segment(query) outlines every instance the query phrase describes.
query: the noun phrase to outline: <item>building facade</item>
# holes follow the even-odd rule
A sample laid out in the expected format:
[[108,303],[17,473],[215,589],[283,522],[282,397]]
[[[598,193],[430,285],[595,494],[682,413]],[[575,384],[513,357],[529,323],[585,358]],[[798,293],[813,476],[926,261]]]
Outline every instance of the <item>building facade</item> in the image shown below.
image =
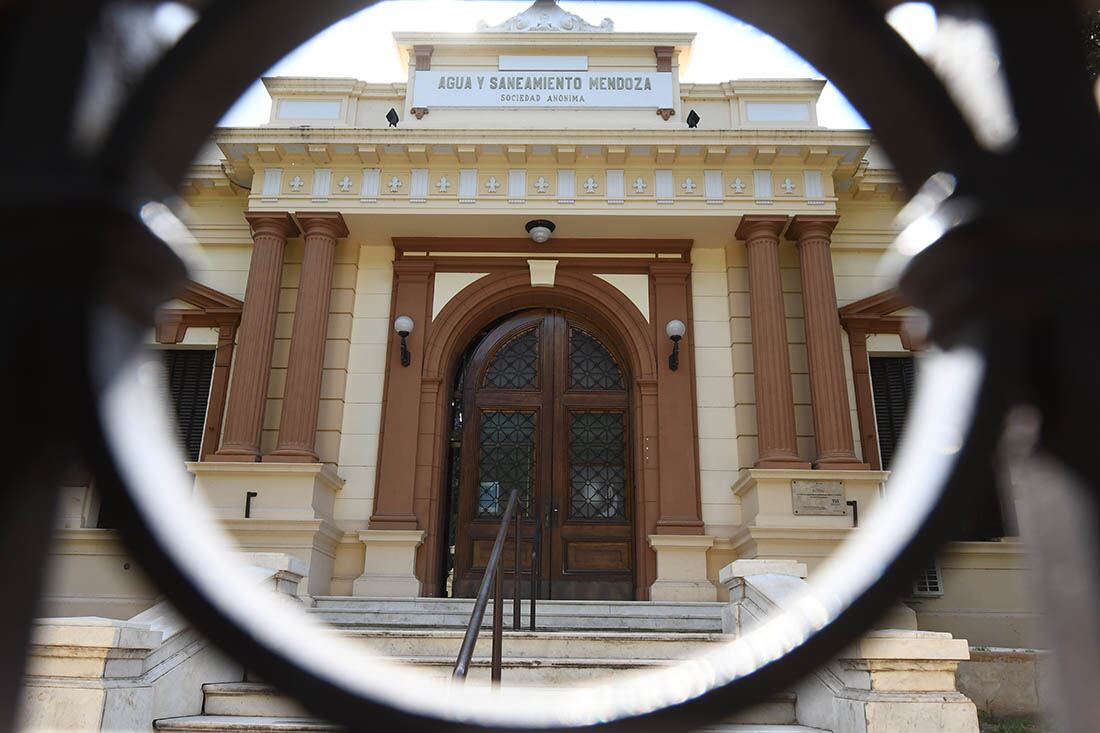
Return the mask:
[[[813,570],[863,521],[872,521],[909,400],[919,346],[906,333],[907,310],[877,268],[906,195],[869,130],[830,130],[817,125],[818,80],[747,80],[683,84],[694,36],[688,33],[616,33],[608,20],[596,27],[542,0],[524,14],[474,33],[399,33],[394,41],[409,70],[404,85],[324,78],[267,78],[272,117],[262,127],[217,129],[180,192],[204,259],[187,288],[163,308],[149,346],[166,352],[171,390],[196,486],[242,549],[292,554],[308,569],[298,592],[311,596],[469,596],[475,592],[507,497],[519,491],[526,543],[542,524],[538,593],[544,598],[725,601],[718,570],[738,558],[795,559]],[[960,520],[959,538],[915,584],[910,604],[922,629],[950,632],[975,644],[1029,648],[1040,644],[1026,577],[1031,567],[1008,519],[991,503],[987,512]],[[91,483],[75,477],[66,495],[45,614],[129,617],[152,603],[156,592],[135,576]]]

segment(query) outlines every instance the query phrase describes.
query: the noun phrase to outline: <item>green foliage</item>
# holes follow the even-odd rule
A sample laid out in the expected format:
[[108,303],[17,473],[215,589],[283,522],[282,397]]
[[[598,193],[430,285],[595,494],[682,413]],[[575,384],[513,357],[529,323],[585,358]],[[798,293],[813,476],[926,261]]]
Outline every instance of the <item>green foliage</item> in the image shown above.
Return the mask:
[[1091,80],[1095,81],[1100,74],[1100,11],[1093,11],[1086,16],[1082,24],[1082,40],[1085,48],[1087,69]]

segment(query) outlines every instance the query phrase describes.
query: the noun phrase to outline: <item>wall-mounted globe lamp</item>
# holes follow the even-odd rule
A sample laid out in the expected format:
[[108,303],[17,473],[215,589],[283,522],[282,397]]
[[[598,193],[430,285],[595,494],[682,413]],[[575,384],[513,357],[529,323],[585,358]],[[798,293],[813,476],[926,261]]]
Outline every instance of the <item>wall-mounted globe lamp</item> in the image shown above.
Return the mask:
[[397,317],[394,322],[394,328],[396,332],[400,337],[401,363],[403,367],[408,367],[411,362],[411,355],[407,347],[407,337],[413,330],[415,324],[412,318],[403,315]]
[[676,319],[672,319],[666,325],[666,333],[673,344],[673,349],[669,357],[668,361],[669,369],[675,372],[678,368],[680,342],[686,332],[686,326],[683,321]]

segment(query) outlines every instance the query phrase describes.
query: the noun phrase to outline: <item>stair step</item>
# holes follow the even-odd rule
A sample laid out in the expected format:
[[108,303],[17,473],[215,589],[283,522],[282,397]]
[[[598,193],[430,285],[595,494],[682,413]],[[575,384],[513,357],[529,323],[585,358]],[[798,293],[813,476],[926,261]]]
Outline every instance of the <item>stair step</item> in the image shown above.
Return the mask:
[[[722,610],[725,604],[716,602],[602,601],[538,601],[535,626],[541,630],[596,630],[718,633],[722,631]],[[320,619],[338,628],[383,628],[466,629],[475,603],[472,599],[422,598],[371,598],[340,596],[316,597],[310,612]],[[520,602],[524,625],[529,620],[529,602]],[[492,606],[490,602],[482,624],[483,628],[491,626]],[[512,601],[505,601],[505,618],[510,619],[512,612]]]
[[204,702],[203,710],[205,715],[224,716],[269,716],[293,718],[304,717],[308,715],[304,708],[292,697],[269,685],[258,682],[230,682],[203,684]]
[[[510,658],[567,658],[582,657],[604,659],[627,659],[644,658],[677,660],[693,657],[733,637],[709,632],[529,631],[504,631],[503,651]],[[391,657],[435,656],[457,658],[465,630],[453,629],[365,629],[356,627],[343,630],[344,636],[380,655]],[[474,655],[487,657],[491,654],[492,636],[483,631],[479,636]]]
[[[718,602],[629,601],[628,601],[539,600],[537,604],[538,613],[545,610],[557,613],[605,613],[616,611],[639,613],[712,615],[718,613],[725,604]],[[312,600],[315,608],[357,608],[365,610],[388,610],[416,608],[444,611],[464,611],[473,607],[474,598],[376,598],[356,596],[314,596]],[[529,609],[529,601],[521,598],[521,609]],[[513,600],[506,598],[503,603],[510,608]],[[492,598],[487,605],[492,606]]]
[[161,719],[154,722],[154,728],[159,731],[201,731],[205,733],[279,733],[288,731],[335,732],[343,730],[332,724],[305,717],[234,716],[214,715],[200,715]]
[[[303,717],[231,716],[213,715],[200,715],[156,720],[153,727],[159,731],[200,731],[204,733],[282,733],[292,731],[337,733],[342,729],[335,725]],[[799,725],[726,723],[700,729],[706,733],[828,733],[819,729]]]
[[[255,682],[207,683],[203,688],[205,699],[204,711],[207,716],[302,718],[307,716],[303,709],[293,698],[266,684]],[[795,723],[795,695],[791,693],[779,693],[731,717],[724,724],[782,725]],[[525,694],[563,696],[570,695],[567,687],[552,689],[544,687],[532,686],[524,690]],[[482,680],[472,679],[471,684],[487,684],[487,671],[483,675],[477,670],[470,671]],[[449,667],[445,674],[451,674]]]

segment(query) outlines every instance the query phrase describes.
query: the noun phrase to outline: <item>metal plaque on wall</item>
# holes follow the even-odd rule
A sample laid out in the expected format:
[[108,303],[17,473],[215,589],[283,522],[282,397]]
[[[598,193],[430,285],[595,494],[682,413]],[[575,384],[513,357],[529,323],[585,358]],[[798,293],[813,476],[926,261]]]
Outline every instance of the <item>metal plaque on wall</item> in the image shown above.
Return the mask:
[[793,511],[795,515],[847,515],[843,481],[794,480],[791,482]]

